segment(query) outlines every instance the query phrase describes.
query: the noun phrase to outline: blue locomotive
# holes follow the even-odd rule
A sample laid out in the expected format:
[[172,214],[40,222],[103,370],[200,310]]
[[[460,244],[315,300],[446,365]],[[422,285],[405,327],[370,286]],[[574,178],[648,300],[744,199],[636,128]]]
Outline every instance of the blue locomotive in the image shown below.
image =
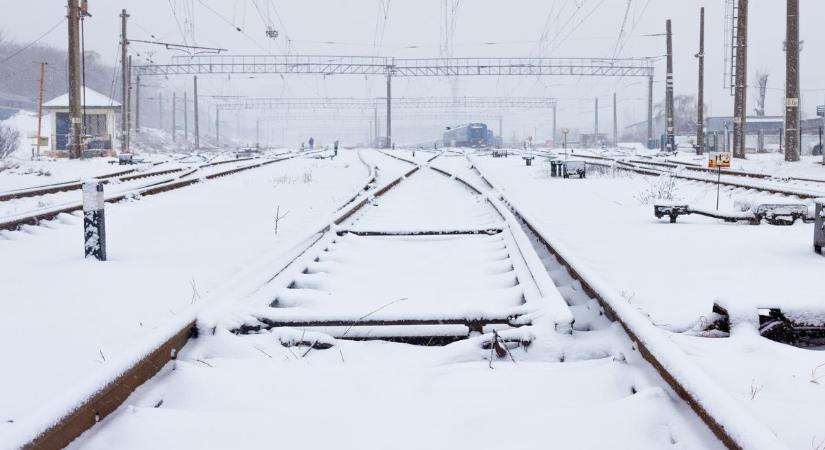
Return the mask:
[[492,134],[484,123],[472,123],[456,127],[448,128],[443,134],[443,145],[446,147],[481,147],[491,145],[490,139]]

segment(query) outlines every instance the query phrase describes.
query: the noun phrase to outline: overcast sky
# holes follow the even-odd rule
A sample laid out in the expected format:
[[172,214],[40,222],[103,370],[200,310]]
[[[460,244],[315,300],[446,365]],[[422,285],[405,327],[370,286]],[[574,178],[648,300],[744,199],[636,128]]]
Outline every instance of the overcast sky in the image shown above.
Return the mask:
[[[117,57],[120,8],[129,9],[131,39],[161,40],[227,48],[234,54],[296,53],[313,54],[385,55],[399,57],[438,57],[445,34],[443,0],[88,0],[92,17],[86,21],[86,47],[114,63]],[[452,36],[452,56],[647,57],[665,54],[665,37],[646,35],[663,33],[666,19],[673,19],[676,94],[695,94],[697,80],[698,18],[700,6],[706,6],[706,100],[712,115],[730,115],[733,99],[723,85],[724,0],[447,0],[450,8],[457,3]],[[439,78],[398,79],[394,84],[394,96],[501,96],[543,96],[559,98],[559,126],[592,127],[593,97],[600,96],[605,109],[613,92],[619,92],[621,124],[644,120],[646,85],[638,79],[554,77],[478,77],[460,79],[454,88],[448,80]],[[204,80],[204,93],[306,97],[331,96],[384,96],[385,82],[379,78],[270,75],[253,78],[217,76]],[[753,0],[750,7],[749,83],[753,83],[755,70],[764,69],[770,73],[767,113],[780,115],[784,81],[784,0]],[[801,58],[804,114],[812,115],[816,104],[825,103],[825,80],[824,67],[825,35],[821,28],[825,10],[825,0],[801,0],[801,37],[805,42]],[[9,4],[0,18],[0,27],[12,38],[22,42],[31,41],[57,23],[66,14],[63,0],[36,0]],[[135,43],[132,54],[162,63],[174,54],[159,47]],[[655,102],[664,97],[664,59],[657,60]],[[56,46],[66,46],[65,23],[43,41]],[[272,25],[282,33],[275,41],[265,36],[266,25]],[[610,125],[606,108],[602,121],[605,131]],[[182,81],[158,79],[157,84],[170,85]],[[755,103],[751,94],[748,107],[750,112]],[[624,21],[624,36],[619,38]]]

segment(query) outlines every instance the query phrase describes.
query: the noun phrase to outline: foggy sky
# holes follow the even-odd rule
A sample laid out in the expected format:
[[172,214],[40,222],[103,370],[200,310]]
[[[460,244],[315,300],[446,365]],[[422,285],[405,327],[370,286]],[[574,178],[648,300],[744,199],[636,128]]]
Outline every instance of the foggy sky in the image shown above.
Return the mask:
[[[263,13],[260,17],[252,0],[88,0],[92,17],[86,20],[86,49],[98,52],[111,64],[116,62],[120,29],[119,10],[126,7],[130,14],[130,38],[182,42],[228,48],[232,54],[282,54],[287,50],[300,54],[381,55],[400,57],[438,57],[442,37],[441,0],[256,0]],[[615,49],[628,0],[463,0],[459,4],[453,37],[452,56],[612,57]],[[631,0],[621,57],[664,56],[665,37],[644,35],[664,33],[665,19],[673,19],[676,95],[696,93],[699,7],[706,6],[706,99],[711,115],[729,115],[733,107],[729,89],[723,89],[723,0]],[[458,80],[456,93],[460,96],[543,96],[559,98],[559,126],[593,128],[593,97],[599,96],[604,109],[600,122],[603,130],[610,129],[609,96],[618,91],[620,124],[624,125],[645,119],[646,84],[640,79],[553,77],[468,77]],[[305,97],[336,96],[383,96],[385,87],[383,78],[366,79],[362,76],[223,76],[204,77],[202,91],[208,94]],[[753,0],[750,7],[749,62],[749,84],[754,84],[756,70],[763,69],[770,73],[767,115],[781,115],[784,80],[784,0]],[[825,36],[820,28],[825,12],[823,0],[801,0],[801,38],[805,41],[801,59],[803,115],[812,115],[815,105],[825,103],[825,76],[822,72]],[[12,40],[30,42],[65,16],[64,0],[38,0],[26,2],[0,0],[7,4],[0,18],[0,26]],[[396,79],[392,90],[395,96],[449,96],[453,93],[449,80],[439,78]],[[163,63],[174,53],[159,47],[135,43],[131,54]],[[664,98],[664,59],[657,60],[655,102]],[[54,46],[66,46],[66,23],[43,41]],[[265,36],[265,23],[271,22],[282,34],[275,42]],[[158,78],[150,82],[165,86],[181,85],[184,81]],[[379,39],[384,18],[378,7],[389,3],[383,39]],[[543,117],[523,126],[528,127],[547,121]],[[755,102],[751,93],[747,110],[752,111]],[[539,40],[544,32],[548,37],[541,46]],[[219,12],[221,18],[202,4]]]

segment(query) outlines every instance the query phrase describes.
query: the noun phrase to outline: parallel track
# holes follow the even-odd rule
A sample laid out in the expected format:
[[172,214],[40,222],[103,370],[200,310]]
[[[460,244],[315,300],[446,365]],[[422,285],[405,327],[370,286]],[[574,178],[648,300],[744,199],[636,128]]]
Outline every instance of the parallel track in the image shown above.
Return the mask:
[[[497,234],[457,233],[447,238],[471,247],[480,241],[485,249],[505,241],[516,278],[516,286],[529,284],[534,294],[527,295],[527,318],[480,317],[447,319],[412,317],[372,316],[366,321],[356,315],[332,321],[329,317],[311,320],[286,316],[280,308],[272,308],[273,312],[258,317],[259,327],[293,326],[331,328],[349,325],[343,337],[354,327],[458,325],[462,323],[477,331],[488,325],[530,326],[530,299],[537,292],[545,299],[561,298],[556,289],[564,290],[564,298],[569,304],[545,306],[537,317],[550,316],[556,332],[577,335],[604,328],[601,312],[608,319],[619,323],[645,359],[721,441],[727,448],[783,448],[774,436],[749,419],[746,413],[733,405],[718,406],[727,399],[723,391],[712,384],[708,386],[700,371],[695,370],[674,346],[669,347],[656,337],[658,330],[630,306],[616,301],[600,283],[587,277],[570,256],[543,236],[528,218],[503,196],[497,193],[492,183],[475,169],[481,184],[455,175],[443,169],[430,169],[455,180],[475,196],[486,196],[485,206],[497,213],[509,229],[500,238]],[[54,448],[64,446],[118,407],[132,391],[154,375],[167,362],[175,358],[189,338],[198,336],[198,322],[193,320],[171,335],[169,339],[142,359],[125,373],[93,395],[76,410],[29,442],[26,448]],[[409,172],[380,189],[375,189],[372,174],[361,195],[354,196],[332,224],[320,230],[308,246],[274,275],[273,280],[286,272],[300,274],[290,285],[290,289],[313,289],[315,267],[319,268],[326,262],[320,257],[305,269],[298,262],[320,244],[334,258],[339,258],[332,247],[343,244],[345,255],[357,255],[369,250],[375,239],[391,243],[395,237],[404,236],[408,239],[417,239],[416,232],[428,232],[419,228],[404,232],[358,236],[365,219],[376,215],[373,211],[364,212],[364,207],[405,184],[404,179],[429,168],[405,159],[414,166]],[[600,309],[595,311],[589,306],[590,300],[597,301]],[[481,229],[491,230],[495,227],[483,221]],[[401,343],[414,336],[400,333]],[[366,246],[360,251],[347,250],[353,246]],[[255,331],[254,323],[247,326],[244,332]],[[461,337],[447,334],[449,343]],[[449,312],[441,311],[434,314],[440,317],[448,316]],[[536,261],[543,265],[543,270],[536,272]],[[488,320],[487,324],[473,325],[474,321]],[[374,219],[366,225],[386,223]],[[586,322],[577,326],[572,318]],[[359,263],[357,259],[352,261],[357,271]],[[354,340],[366,335],[354,333]],[[581,294],[587,295],[588,300],[581,301]],[[440,336],[424,335],[431,340]],[[395,252],[404,251],[391,245]],[[393,341],[391,336],[378,336]],[[491,353],[496,344],[489,344]],[[541,339],[541,329],[535,333]]]

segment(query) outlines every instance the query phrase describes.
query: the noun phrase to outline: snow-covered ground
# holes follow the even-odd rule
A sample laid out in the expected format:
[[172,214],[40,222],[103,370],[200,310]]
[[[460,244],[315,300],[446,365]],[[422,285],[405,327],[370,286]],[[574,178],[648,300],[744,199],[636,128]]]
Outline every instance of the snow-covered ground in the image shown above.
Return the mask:
[[[74,396],[93,379],[104,377],[118,360],[128,356],[178,315],[197,307],[217,288],[228,283],[252,263],[259,264],[288,251],[312,231],[307,226],[325,219],[367,181],[368,170],[354,151],[342,151],[335,160],[302,158],[285,161],[145,199],[106,206],[109,262],[102,263],[83,259],[82,218],[70,215],[16,232],[3,232],[0,242],[0,310],[0,341],[8,343],[3,346],[4,365],[15,370],[5,370],[0,388],[0,436],[15,431],[22,418],[48,411],[64,398]],[[274,216],[278,206],[283,217],[276,236]]]
[[[812,225],[798,224],[789,227],[736,225],[697,216],[680,217],[677,225],[657,220],[645,200],[667,180],[623,173],[599,175],[590,173],[586,180],[551,178],[545,162],[538,159],[531,168],[520,158],[494,158],[474,156],[472,160],[491,182],[537,222],[539,231],[563,243],[583,269],[608,283],[617,296],[649,316],[652,323],[663,329],[676,331],[669,336],[687,355],[790,448],[815,448],[825,440],[819,405],[825,403],[823,380],[825,357],[821,351],[791,347],[759,337],[751,323],[735,328],[730,338],[705,338],[682,332],[706,318],[714,301],[723,302],[738,314],[747,313],[755,323],[756,307],[796,308],[809,311],[822,311],[821,281],[825,268],[825,259],[811,251]],[[716,186],[690,181],[677,181],[674,194],[693,205],[715,209]],[[722,188],[721,208],[731,210],[736,199],[754,195],[744,190]],[[434,164],[470,175],[467,161],[442,159]]]
[[[347,342],[306,330],[278,329],[250,335],[235,335],[219,324],[216,334],[206,333],[184,349],[177,362],[137,392],[119,411],[73,444],[72,448],[220,448],[257,445],[277,434],[280,445],[313,448],[503,448],[546,448],[549,441],[561,448],[721,448],[720,444],[640,357],[620,328],[583,303],[576,308],[585,327],[569,335],[544,326],[501,333],[533,340],[530,347],[512,346],[512,357],[493,360],[479,335],[446,347],[420,347],[387,342]],[[518,306],[519,291],[527,297],[527,307],[535,300],[531,284],[543,276],[521,262],[519,240],[508,231],[499,235],[375,238],[346,235],[319,241],[288,270],[248,299],[218,310],[220,314],[257,303],[275,317],[302,311],[335,316],[439,314],[456,307],[481,312]],[[341,225],[340,229],[398,230],[404,227],[426,230],[504,226],[490,205],[477,195],[429,169],[423,169]],[[332,343],[331,349],[283,345],[297,341]],[[556,267],[556,280],[572,293],[575,289]],[[561,301],[561,294],[551,285],[542,295]],[[296,293],[272,309],[267,305],[275,299],[283,300],[290,289]]]

